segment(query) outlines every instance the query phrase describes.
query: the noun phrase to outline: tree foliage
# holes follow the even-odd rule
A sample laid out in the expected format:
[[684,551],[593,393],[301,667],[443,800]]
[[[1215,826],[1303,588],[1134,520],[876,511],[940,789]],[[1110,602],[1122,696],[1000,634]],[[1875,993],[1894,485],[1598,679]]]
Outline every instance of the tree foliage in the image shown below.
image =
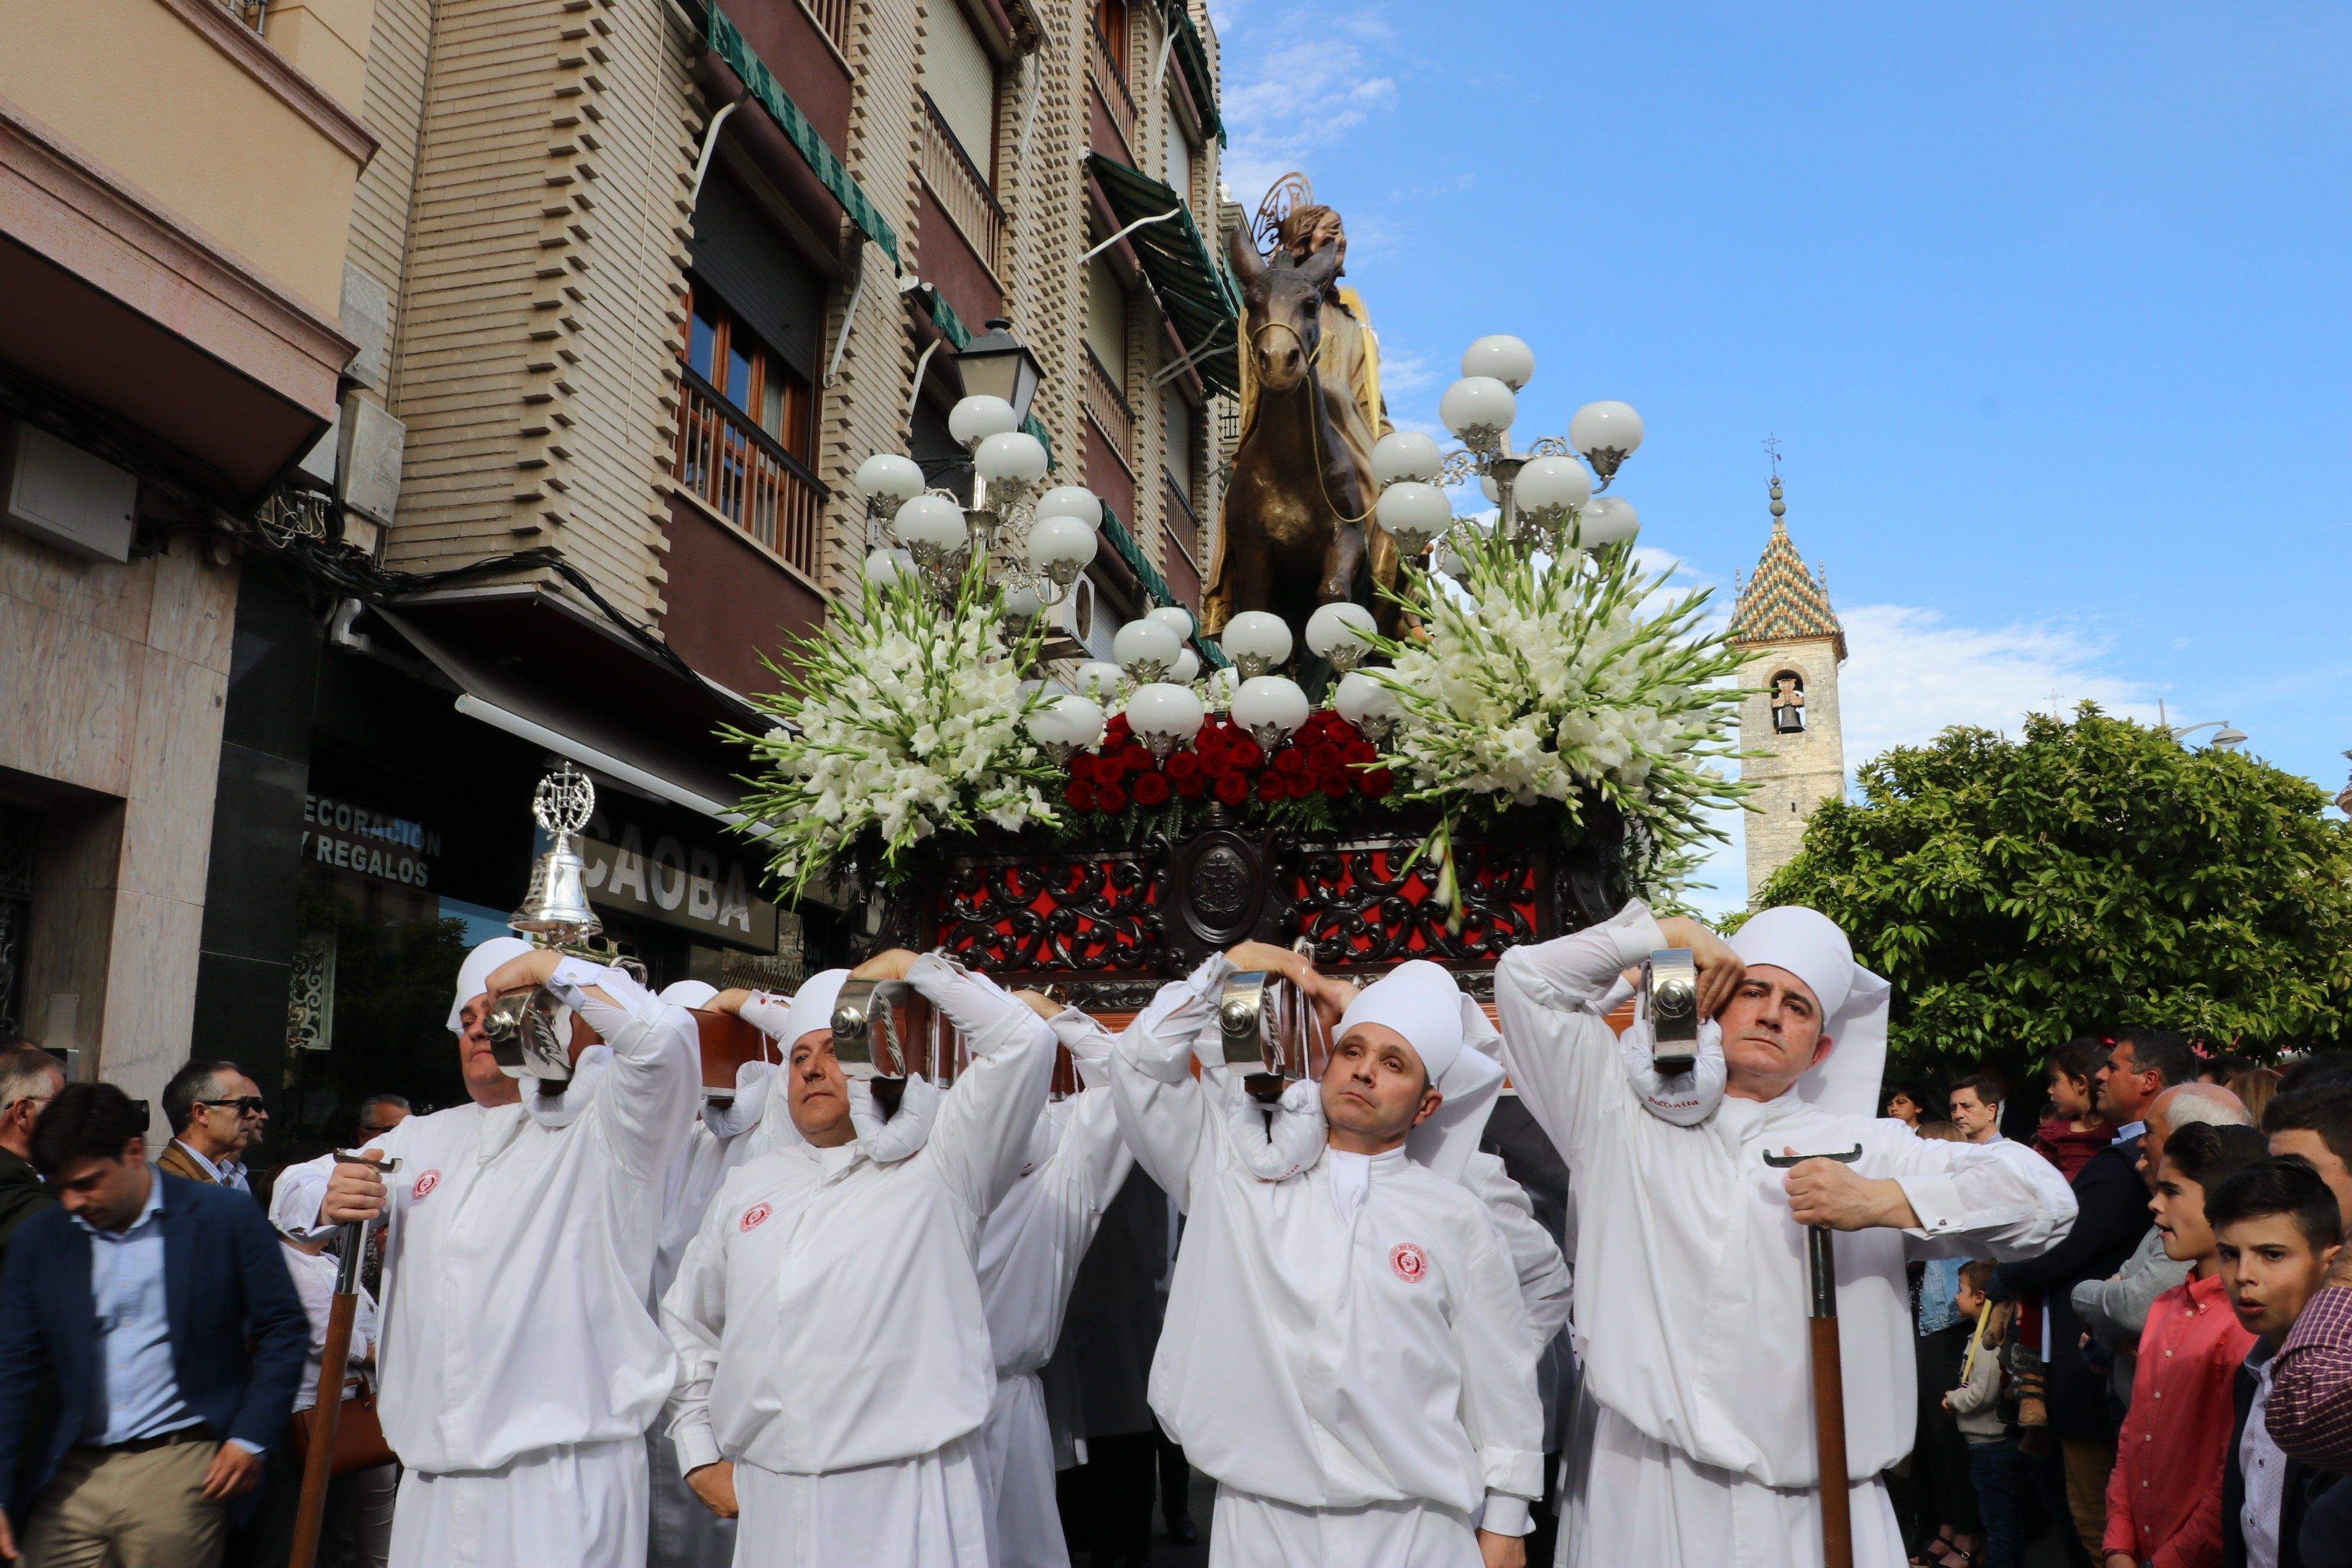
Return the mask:
[[1832,916],[1852,935],[1858,957],[1894,982],[1893,1052],[1905,1070],[1938,1073],[1963,1061],[2000,1063],[2025,1080],[2049,1048],[2071,1037],[2135,1025],[2177,1029],[2221,1048],[2267,1056],[2299,1044],[2344,1038],[2352,994],[2352,824],[2325,819],[2326,796],[2312,782],[2232,751],[2183,749],[2167,731],[2108,716],[2085,703],[2071,721],[2031,715],[2021,742],[1981,729],[1953,728],[1925,747],[1896,747],[1859,769],[1860,801],[1826,801],[1810,819],[1801,852],[1770,880],[1759,903],[1805,903]]

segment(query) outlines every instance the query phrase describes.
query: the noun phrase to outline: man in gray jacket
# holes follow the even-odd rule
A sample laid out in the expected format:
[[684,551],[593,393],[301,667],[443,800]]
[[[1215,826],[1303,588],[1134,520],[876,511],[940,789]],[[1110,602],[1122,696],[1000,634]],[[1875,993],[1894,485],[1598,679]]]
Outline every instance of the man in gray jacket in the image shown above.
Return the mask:
[[[2191,1266],[2167,1258],[2161,1232],[2152,1228],[2116,1275],[2102,1280],[2085,1280],[2074,1285],[2071,1298],[2079,1319],[2096,1342],[2115,1352],[2110,1384],[2116,1399],[2127,1408],[2136,1371],[2137,1341],[2154,1299],[2186,1279]],[[2147,1108],[2142,1171],[2151,1183],[2166,1141],[2177,1128],[2191,1124],[2252,1125],[2252,1119],[2236,1095],[2219,1086],[2194,1081],[2164,1089]]]

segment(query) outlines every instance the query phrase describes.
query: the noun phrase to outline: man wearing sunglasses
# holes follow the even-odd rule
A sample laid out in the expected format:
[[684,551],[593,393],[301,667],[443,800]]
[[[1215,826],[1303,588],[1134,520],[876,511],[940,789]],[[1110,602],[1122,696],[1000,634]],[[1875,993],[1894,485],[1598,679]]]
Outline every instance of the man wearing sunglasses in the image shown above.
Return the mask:
[[257,1085],[233,1061],[193,1061],[176,1072],[163,1090],[163,1108],[174,1136],[156,1163],[165,1172],[190,1180],[250,1192],[244,1157],[266,1131],[268,1116]]

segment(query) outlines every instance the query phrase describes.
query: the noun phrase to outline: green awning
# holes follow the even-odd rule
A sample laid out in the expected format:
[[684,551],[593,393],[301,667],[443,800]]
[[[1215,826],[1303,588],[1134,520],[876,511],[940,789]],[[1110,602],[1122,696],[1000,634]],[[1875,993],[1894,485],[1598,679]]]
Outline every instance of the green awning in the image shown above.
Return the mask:
[[705,37],[706,46],[727,63],[807,162],[822,184],[838,200],[857,229],[883,249],[896,266],[902,266],[897,237],[856,181],[717,4],[717,0],[706,0]]
[[[971,337],[968,328],[935,286],[926,285],[919,291],[925,297],[928,315],[953,348],[960,352],[969,344]],[[1024,419],[1023,429],[1036,439],[1046,449],[1049,469],[1055,466],[1053,443],[1047,431],[1033,411]]]
[[1215,85],[1209,65],[1203,40],[1181,0],[1166,0],[1163,9],[1167,25],[1174,34],[1174,52],[1193,100],[1202,115],[1203,134],[1216,138],[1222,147],[1230,145],[1216,98]]
[[1088,154],[1088,164],[1122,228],[1147,218],[1159,220],[1133,229],[1125,238],[1141,261],[1154,293],[1204,384],[1215,392],[1238,396],[1237,320],[1242,308],[1239,291],[1216,262],[1187,207],[1169,186],[1098,153]]
[[1109,504],[1106,501],[1102,507],[1102,535],[1134,573],[1152,606],[1175,605],[1175,601],[1165,577],[1147,558],[1139,543]]

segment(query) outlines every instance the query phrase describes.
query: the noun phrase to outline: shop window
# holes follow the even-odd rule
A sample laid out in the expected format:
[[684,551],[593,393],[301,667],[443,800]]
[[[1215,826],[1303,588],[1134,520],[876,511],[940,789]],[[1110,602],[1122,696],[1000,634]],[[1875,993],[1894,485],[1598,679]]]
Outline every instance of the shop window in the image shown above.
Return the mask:
[[1780,734],[1802,733],[1805,730],[1804,685],[1801,676],[1793,670],[1784,670],[1772,677],[1771,701],[1774,731]]

